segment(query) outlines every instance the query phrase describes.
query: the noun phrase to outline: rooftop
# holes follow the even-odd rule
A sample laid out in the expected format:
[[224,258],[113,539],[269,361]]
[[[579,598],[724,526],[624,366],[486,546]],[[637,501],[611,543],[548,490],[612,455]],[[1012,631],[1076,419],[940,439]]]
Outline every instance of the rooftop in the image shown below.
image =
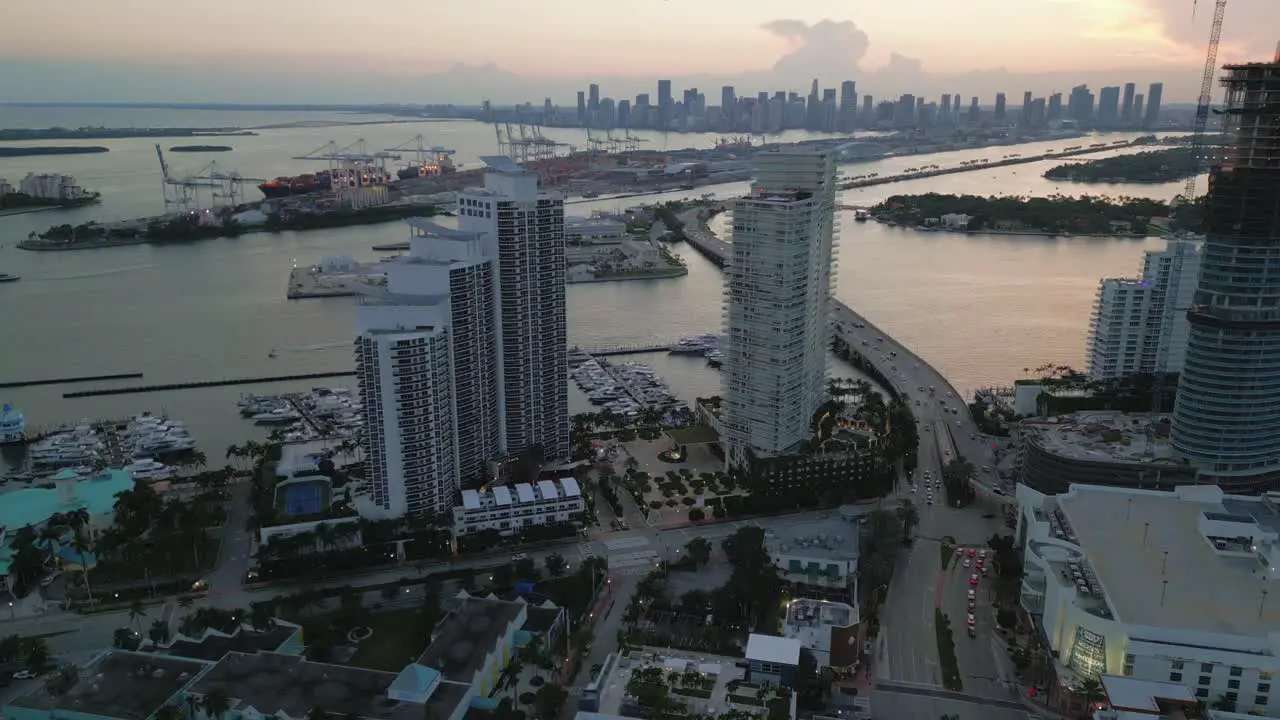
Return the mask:
[[300,629],[296,626],[287,623],[262,632],[246,629],[242,629],[233,635],[226,635],[210,630],[202,640],[189,639],[181,637],[172,641],[170,645],[148,648],[147,651],[155,654],[210,661],[217,661],[229,652],[254,653],[261,651],[273,651],[279,648]]
[[113,650],[80,670],[79,679],[66,693],[52,696],[41,682],[32,693],[10,701],[13,706],[48,711],[74,712],[126,720],[145,720],[207,666],[197,661]]
[[473,240],[480,237],[479,233],[461,230],[444,226],[424,217],[409,217],[406,221],[410,228],[429,236],[452,240]]
[[464,510],[476,510],[493,506],[506,506],[581,497],[581,490],[575,478],[569,476],[556,480],[539,480],[532,484],[526,483],[519,483],[508,486],[496,486],[480,490],[462,490],[461,495],[461,504]]
[[859,556],[859,524],[839,517],[817,519],[805,522],[788,523],[785,530],[765,529],[765,548],[773,555],[785,555],[818,560],[845,561],[856,561]]
[[1160,714],[1172,704],[1195,705],[1197,699],[1186,685],[1180,683],[1144,680],[1123,676],[1102,674],[1099,678],[1111,707],[1117,710],[1143,713]]
[[[328,713],[386,720],[421,720],[423,713],[422,705],[389,700],[387,690],[396,678],[396,674],[309,661],[299,656],[262,652],[252,654],[233,652],[224,657],[190,688],[190,692],[205,695],[214,690],[223,690],[232,700],[232,708],[241,713],[250,707],[265,716],[283,713],[295,718],[304,718],[314,707],[323,707]],[[433,704],[441,692],[448,692],[446,683],[442,683],[432,698]]]
[[[1258,636],[1280,629],[1280,601],[1266,601],[1263,592],[1269,589],[1272,598],[1280,598],[1270,573],[1259,565],[1256,553],[1219,553],[1200,529],[1206,513],[1227,513],[1221,494],[1215,487],[1190,487],[1176,493],[1148,491],[1124,491],[1094,486],[1073,485],[1069,493],[1054,498],[1117,618],[1128,623],[1205,632]],[[1225,500],[1235,515],[1250,514],[1265,529],[1280,527],[1280,517],[1270,503],[1237,498]]]
[[[653,678],[668,689],[668,698],[684,706],[689,715],[720,716],[730,709],[761,715],[765,709],[758,705],[757,688],[745,682],[746,670],[736,664],[742,659],[672,650],[661,654],[632,651],[619,656],[616,665],[599,679],[600,685],[598,712],[587,716],[592,718],[641,717],[646,710],[637,699],[629,696],[627,689],[633,678],[646,684]],[[735,702],[734,697],[743,697],[743,702]]]
[[1078,460],[1098,462],[1128,462],[1132,463],[1173,462],[1172,452],[1167,439],[1167,427],[1157,429],[1154,442],[1148,438],[1149,415],[1130,415],[1118,412],[1092,411],[1060,416],[1053,420],[1024,421],[1021,426],[1046,450],[1056,455]]
[[858,615],[856,610],[849,604],[810,599],[797,599],[788,604],[782,631],[784,636],[799,640],[804,647],[812,651],[820,664],[835,667],[844,667],[854,664],[858,660],[857,633]]
[[442,622],[440,632],[423,652],[417,662],[422,665],[439,670],[444,680],[465,683],[470,683],[501,636],[526,607],[525,603],[481,598],[464,598],[449,618]]
[[783,637],[753,633],[749,635],[745,656],[749,660],[753,660],[794,666],[798,666],[802,645],[799,639],[791,637]]

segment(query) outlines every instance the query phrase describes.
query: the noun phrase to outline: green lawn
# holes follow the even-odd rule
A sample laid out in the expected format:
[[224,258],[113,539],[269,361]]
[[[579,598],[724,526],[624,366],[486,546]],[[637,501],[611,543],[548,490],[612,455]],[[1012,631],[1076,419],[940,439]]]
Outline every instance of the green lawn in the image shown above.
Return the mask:
[[347,664],[363,668],[393,672],[398,672],[417,658],[425,648],[425,644],[419,641],[411,629],[417,626],[419,613],[416,608],[396,611],[371,614],[367,623],[373,630],[373,635],[359,644],[358,648]]

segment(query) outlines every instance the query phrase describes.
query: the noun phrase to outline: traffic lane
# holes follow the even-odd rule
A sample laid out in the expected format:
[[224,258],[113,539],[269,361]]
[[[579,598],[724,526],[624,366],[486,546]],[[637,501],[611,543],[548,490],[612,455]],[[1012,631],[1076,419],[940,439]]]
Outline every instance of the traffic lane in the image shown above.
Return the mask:
[[939,554],[935,543],[921,540],[915,543],[906,563],[901,566],[891,586],[885,603],[882,635],[885,639],[885,651],[880,666],[876,669],[877,676],[900,681],[936,685],[940,683],[936,638],[934,627],[939,567]]
[[970,701],[928,694],[935,691],[924,689],[905,691],[876,688],[870,693],[870,702],[873,716],[879,718],[917,718],[929,720],[950,715],[965,720],[1030,720],[1026,710],[1012,707],[999,707],[984,703],[977,699]]
[[[969,547],[961,547],[962,555],[955,558],[947,573],[943,600],[944,610],[950,618],[955,644],[958,667],[962,677],[964,692],[987,697],[1003,698],[1008,694],[1000,683],[991,641],[996,632],[996,623],[992,608],[991,579],[983,577],[978,566],[980,548],[975,548],[975,556],[968,556]],[[971,615],[974,620],[974,636],[969,636],[968,619]],[[971,567],[963,567],[966,560]],[[973,595],[971,603],[969,596],[971,591]]]

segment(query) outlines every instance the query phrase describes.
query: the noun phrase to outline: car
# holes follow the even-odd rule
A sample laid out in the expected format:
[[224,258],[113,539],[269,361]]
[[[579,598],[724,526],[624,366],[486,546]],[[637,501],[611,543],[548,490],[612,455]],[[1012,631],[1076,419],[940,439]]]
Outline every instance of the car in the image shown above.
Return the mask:
[[860,343],[864,346],[869,346],[869,341],[864,340]]
[[963,568],[967,568],[971,567],[971,561],[969,558],[965,558],[963,562]]
[[934,498],[931,497],[927,498],[926,503],[928,506],[932,506],[934,504],[933,499]]
[[978,551],[978,557],[984,559],[987,557],[987,551],[986,549],[982,549]]
[[971,638],[976,638],[976,626],[968,626],[968,636]]
[[967,615],[967,624],[970,626],[976,626],[976,616],[971,613]]
[[969,589],[967,592],[967,598],[971,601],[976,600],[976,591],[973,589]]
[[910,486],[910,492],[912,493],[916,493],[917,491],[917,486],[913,484],[913,485]]
[[971,599],[967,603],[967,609],[969,613],[974,613],[976,609],[976,604],[975,600]]
[[971,574],[970,579],[970,585],[977,585],[979,581],[979,575],[975,573],[976,574]]
[[982,569],[984,566],[984,562],[982,558],[977,558],[975,564],[977,568]]
[[877,337],[876,340],[877,343],[883,342],[883,337]]
[[988,577],[989,575],[989,570],[986,566],[981,568],[981,573],[983,577]]
[[517,553],[512,556],[511,561],[513,562],[517,562],[528,559],[527,553]]
[[29,679],[33,679],[37,677],[36,673],[29,670],[21,670],[13,674],[13,678],[21,680]]
[[930,432],[931,428],[929,427],[931,426],[925,425],[923,429],[927,432]]
[[975,556],[977,551],[973,548],[968,548],[967,550],[967,554],[970,558]]

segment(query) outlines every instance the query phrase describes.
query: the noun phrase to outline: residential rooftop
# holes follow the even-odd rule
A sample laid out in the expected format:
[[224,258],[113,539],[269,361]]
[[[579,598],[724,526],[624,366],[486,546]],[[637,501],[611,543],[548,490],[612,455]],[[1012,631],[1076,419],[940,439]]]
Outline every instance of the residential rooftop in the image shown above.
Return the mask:
[[[1274,551],[1280,515],[1270,498],[1223,497],[1220,489],[1210,486],[1187,486],[1175,492],[1137,491],[1095,486],[1073,485],[1069,493],[1053,497],[1049,502],[1061,510],[1059,518],[1082,552],[1111,610],[1122,621],[1136,625],[1253,636],[1280,630],[1280,589],[1276,583],[1275,560],[1267,564],[1265,555]],[[1237,540],[1243,536],[1255,538],[1241,545]]]
[[802,646],[813,652],[820,665],[840,668],[854,665],[859,658],[860,650],[857,642],[859,617],[856,609],[848,604],[807,598],[794,600],[788,604],[782,630],[785,637],[799,640]]
[[860,528],[858,523],[842,517],[825,517],[803,522],[786,523],[785,529],[766,528],[764,545],[771,555],[788,555],[823,560],[856,561],[859,556]]
[[209,630],[201,640],[180,636],[167,645],[146,648],[146,651],[154,654],[207,661],[217,661],[230,652],[253,653],[260,651],[276,651],[300,629],[294,624],[282,624],[268,630],[260,631],[242,629],[232,635],[228,635]]
[[438,670],[444,680],[470,684],[476,672],[482,668],[487,657],[508,627],[526,607],[526,603],[483,598],[462,598],[451,616],[442,621],[440,632],[418,658],[418,664]]
[[[756,704],[757,689],[745,683],[746,670],[738,665],[742,658],[737,658],[673,650],[662,654],[633,651],[617,656],[617,661],[600,680],[598,709],[592,717],[639,717],[646,710],[627,694],[627,687],[634,674],[655,668],[662,670],[665,685],[679,689],[681,682],[680,676],[695,672],[709,687],[709,697],[673,692],[669,695],[674,701],[686,705],[688,715],[722,716],[727,710],[734,709],[761,715],[765,710]],[[734,702],[733,697],[750,697],[753,702]],[[673,673],[677,675],[676,682],[670,681]]]
[[802,647],[801,641],[795,638],[752,633],[749,637],[745,653],[745,657],[749,660],[765,662],[783,665],[798,666]]
[[503,507],[566,499],[579,498],[583,495],[576,479],[570,476],[555,480],[540,480],[533,483],[519,483],[508,486],[499,485],[480,490],[461,490],[461,505],[464,510],[478,510],[491,507]]
[[45,711],[55,716],[60,712],[129,720],[145,720],[208,666],[203,663],[188,659],[159,657],[152,655],[113,649],[79,670],[79,680],[64,694],[51,695],[41,682],[32,693],[11,700],[11,706]]
[[[320,707],[335,715],[388,720],[422,720],[423,705],[389,700],[387,693],[397,674],[309,661],[299,656],[265,652],[251,654],[234,652],[226,655],[190,688],[190,692],[203,696],[220,689],[231,699],[233,712],[242,713],[251,708],[264,717],[282,713],[294,718],[305,718],[313,708]],[[442,692],[448,693],[447,683],[441,683],[431,701]]]
[[1181,705],[1194,706],[1197,700],[1190,688],[1181,683],[1144,680],[1125,676],[1103,674],[1099,678],[1107,697],[1108,702],[1113,709],[1138,713],[1160,714],[1172,705]]
[[1082,461],[1143,463],[1175,461],[1168,440],[1168,426],[1157,421],[1155,431],[1148,437],[1151,420],[1149,414],[1134,415],[1118,412],[1089,411],[1067,415],[1024,421],[1021,426],[1030,438],[1047,451],[1060,456]]

